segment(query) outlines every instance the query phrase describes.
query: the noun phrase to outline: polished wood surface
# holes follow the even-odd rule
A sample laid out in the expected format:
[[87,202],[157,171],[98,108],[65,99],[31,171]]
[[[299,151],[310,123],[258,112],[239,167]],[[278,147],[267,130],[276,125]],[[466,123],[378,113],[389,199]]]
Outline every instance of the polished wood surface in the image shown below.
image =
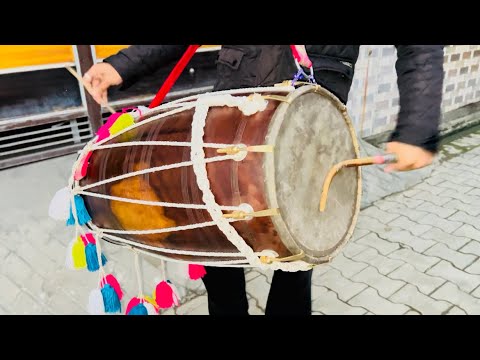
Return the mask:
[[[184,209],[133,204],[90,197],[86,197],[85,202],[95,224],[101,228],[125,230],[142,230],[167,228],[211,221],[211,217],[206,210]],[[219,205],[237,206],[242,203],[248,203],[257,211],[267,209],[264,193],[263,157],[269,154],[249,153],[241,163],[231,160],[207,164],[207,171],[211,189]],[[88,191],[130,198],[155,201],[202,204],[202,194],[198,186],[192,167],[182,167],[133,177],[96,187]],[[190,160],[190,147],[148,146],[130,146],[95,151],[90,160],[87,177],[80,182],[82,186],[142,169],[146,169]],[[237,108],[219,107],[210,109],[205,126],[204,142],[255,145],[264,144],[270,121],[278,105],[278,101],[269,101],[268,109],[252,116],[244,116]],[[124,238],[155,247],[195,251],[222,252],[236,252],[235,248],[215,226],[198,229],[147,235],[118,235]],[[114,143],[127,140],[134,141],[190,141],[193,110],[188,110],[147,124],[124,134],[123,139],[115,138],[108,143]],[[238,232],[255,251],[268,249],[276,251],[281,256],[291,255],[278,236],[269,217],[232,223]],[[205,149],[206,157],[218,156],[215,149]],[[216,261],[217,257],[194,257],[200,261],[207,260]],[[182,256],[187,260],[192,258]]]

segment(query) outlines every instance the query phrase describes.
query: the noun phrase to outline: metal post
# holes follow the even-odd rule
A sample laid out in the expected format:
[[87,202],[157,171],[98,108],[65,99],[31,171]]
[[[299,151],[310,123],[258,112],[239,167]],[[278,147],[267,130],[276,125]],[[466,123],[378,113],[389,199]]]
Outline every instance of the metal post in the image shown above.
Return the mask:
[[[103,125],[101,113],[101,107],[86,91],[85,95],[87,110],[88,118],[92,129],[92,133],[95,134],[99,128]],[[83,76],[90,68],[94,64],[93,57],[90,45],[76,45],[78,53],[79,63],[80,69],[78,69],[81,76]]]

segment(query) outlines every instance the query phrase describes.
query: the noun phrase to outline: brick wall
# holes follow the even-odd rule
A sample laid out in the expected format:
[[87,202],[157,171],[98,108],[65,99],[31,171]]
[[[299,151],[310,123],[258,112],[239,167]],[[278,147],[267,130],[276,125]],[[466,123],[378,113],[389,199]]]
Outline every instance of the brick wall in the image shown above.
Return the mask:
[[[360,55],[356,67],[356,71],[349,97],[348,108],[359,135],[365,137],[392,130],[395,125],[399,109],[399,95],[397,85],[397,78],[395,70],[396,50],[393,45],[362,45],[360,49]],[[445,47],[444,64],[445,77],[443,93],[442,109],[444,113],[457,109],[468,104],[480,101],[480,45],[450,45]],[[365,83],[368,59],[369,58],[367,91],[365,96]],[[362,112],[365,105],[365,116],[362,118]]]

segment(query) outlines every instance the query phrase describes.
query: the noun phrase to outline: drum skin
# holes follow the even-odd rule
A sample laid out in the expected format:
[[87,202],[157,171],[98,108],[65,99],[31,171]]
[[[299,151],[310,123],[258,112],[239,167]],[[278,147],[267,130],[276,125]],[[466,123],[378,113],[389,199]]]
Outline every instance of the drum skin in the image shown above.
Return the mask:
[[[207,222],[212,220],[207,210],[173,208],[134,204],[85,196],[85,204],[94,224],[100,228],[122,230],[149,230]],[[197,184],[196,178],[191,165],[132,177],[91,188],[90,192],[135,199],[179,203],[202,204],[202,194]],[[206,164],[211,189],[219,205],[234,206],[248,202],[256,212],[267,208],[264,189],[263,157],[269,154],[249,153],[243,161],[228,160]],[[147,145],[95,150],[91,157],[86,177],[80,181],[80,187],[135,171],[190,160],[190,147],[155,146]],[[269,100],[266,110],[247,117],[238,108],[216,107],[210,109],[206,121],[204,142],[232,144],[263,145],[273,115],[280,102],[276,100]],[[203,228],[157,234],[141,235],[122,234],[117,236],[136,242],[156,247],[191,251],[234,252],[238,251],[215,225]],[[191,138],[191,127],[194,109],[181,112],[143,125],[107,142],[109,144],[125,141],[170,141],[189,142]],[[253,251],[273,250],[283,257],[291,254],[279,237],[269,216],[231,223]],[[175,255],[162,253],[164,256],[193,261],[218,261],[218,257]],[[218,156],[216,149],[205,148],[205,158]],[[154,111],[147,116],[154,116]]]
[[[272,217],[260,217],[231,223],[238,233],[254,251],[273,250],[280,258],[304,253],[303,260],[311,264],[319,264],[330,261],[342,248],[352,235],[359,214],[361,195],[361,173],[359,168],[350,168],[341,171],[332,183],[326,210],[323,214],[318,209],[322,184],[329,169],[338,162],[359,157],[358,142],[345,106],[334,96],[320,86],[304,86],[288,94],[283,91],[269,93],[288,98],[288,103],[270,99],[265,110],[247,117],[236,107],[211,107],[207,115],[203,141],[207,143],[258,145],[274,145],[274,153],[248,153],[242,161],[228,160],[206,164],[207,174],[211,190],[219,206],[236,206],[247,203],[256,211],[272,208],[279,209],[280,214]],[[207,210],[143,205],[84,196],[85,203],[95,225],[103,229],[126,230],[151,230],[196,224],[213,221]],[[192,165],[139,175],[93,187],[87,191],[118,197],[161,202],[196,204],[203,205],[202,197]],[[144,169],[190,161],[191,147],[146,145],[130,146],[95,150],[91,156],[86,177],[80,181],[80,187]],[[202,228],[148,235],[128,234],[114,235],[133,242],[159,248],[187,251],[237,253],[237,249],[215,225]],[[144,124],[110,140],[106,144],[130,141],[167,141],[190,142],[194,108],[148,122],[149,119],[165,110],[152,111],[139,120]],[[241,259],[238,257],[224,257],[171,254],[141,249],[179,260],[197,262]],[[204,148],[206,158],[218,156],[216,149]],[[251,95],[246,93],[237,96]]]

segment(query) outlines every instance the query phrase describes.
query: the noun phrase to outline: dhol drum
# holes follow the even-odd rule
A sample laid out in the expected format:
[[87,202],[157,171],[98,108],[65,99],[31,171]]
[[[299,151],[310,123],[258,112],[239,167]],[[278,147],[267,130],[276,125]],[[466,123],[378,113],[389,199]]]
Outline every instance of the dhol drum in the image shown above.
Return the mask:
[[92,219],[87,226],[108,241],[132,247],[137,250],[169,260],[216,266],[247,266],[295,271],[310,269],[315,265],[330,261],[342,248],[352,235],[360,208],[361,188],[361,168],[344,168],[336,177],[329,190],[329,204],[324,212],[319,212],[319,202],[323,183],[330,168],[343,160],[358,158],[359,151],[355,132],[345,106],[333,95],[319,85],[305,85],[297,88],[283,84],[273,87],[214,92],[173,101],[145,113],[133,124],[104,139],[95,138],[83,150],[80,157],[90,154],[86,176],[72,183],[74,194],[81,195]]

